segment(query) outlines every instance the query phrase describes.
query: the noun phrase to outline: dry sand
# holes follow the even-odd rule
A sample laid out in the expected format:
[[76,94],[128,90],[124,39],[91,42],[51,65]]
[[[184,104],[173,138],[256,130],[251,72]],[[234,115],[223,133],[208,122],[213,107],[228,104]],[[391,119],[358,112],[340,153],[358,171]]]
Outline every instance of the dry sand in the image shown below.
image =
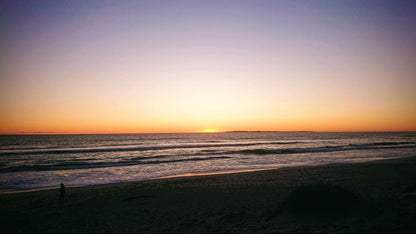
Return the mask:
[[[71,188],[67,188],[65,200],[60,202],[58,189],[12,194],[0,194],[0,228],[7,233],[416,233],[416,157],[377,161],[364,163],[342,164],[308,167],[299,167],[221,175],[212,175],[152,180]],[[293,209],[295,204],[314,204],[309,206]],[[342,188],[334,193],[332,188]],[[351,194],[355,199],[350,199]]]

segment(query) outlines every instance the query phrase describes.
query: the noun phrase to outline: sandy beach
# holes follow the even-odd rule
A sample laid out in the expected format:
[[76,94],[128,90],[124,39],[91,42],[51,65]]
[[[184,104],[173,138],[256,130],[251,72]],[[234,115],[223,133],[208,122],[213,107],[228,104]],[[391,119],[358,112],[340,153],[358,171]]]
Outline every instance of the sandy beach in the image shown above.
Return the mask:
[[249,172],[159,179],[102,185],[66,188],[65,200],[59,201],[59,189],[42,190],[22,193],[0,194],[0,227],[8,233],[415,233],[416,226],[416,157],[347,164],[337,164],[308,167],[296,167]]

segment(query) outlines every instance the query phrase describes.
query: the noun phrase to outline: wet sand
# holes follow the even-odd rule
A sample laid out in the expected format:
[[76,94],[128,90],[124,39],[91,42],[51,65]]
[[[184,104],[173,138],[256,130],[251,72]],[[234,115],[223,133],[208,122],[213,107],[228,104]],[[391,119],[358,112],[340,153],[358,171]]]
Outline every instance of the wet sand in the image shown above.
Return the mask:
[[[80,187],[67,188],[64,201],[59,200],[59,189],[44,190],[21,193],[0,194],[0,228],[8,233],[327,233],[416,233],[416,157],[360,163],[341,164],[307,167],[297,167],[239,173],[172,178]],[[305,204],[300,207],[295,204]]]

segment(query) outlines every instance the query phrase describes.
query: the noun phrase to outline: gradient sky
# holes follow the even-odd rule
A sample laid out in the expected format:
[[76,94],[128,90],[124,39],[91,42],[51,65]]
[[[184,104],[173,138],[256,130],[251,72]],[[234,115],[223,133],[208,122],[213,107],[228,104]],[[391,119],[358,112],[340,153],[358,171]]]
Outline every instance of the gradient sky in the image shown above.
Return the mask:
[[215,129],[220,131],[237,130],[385,131],[390,130],[416,130],[416,1],[186,1],[7,1],[0,2],[0,134],[39,133],[116,133],[139,132],[189,132]]

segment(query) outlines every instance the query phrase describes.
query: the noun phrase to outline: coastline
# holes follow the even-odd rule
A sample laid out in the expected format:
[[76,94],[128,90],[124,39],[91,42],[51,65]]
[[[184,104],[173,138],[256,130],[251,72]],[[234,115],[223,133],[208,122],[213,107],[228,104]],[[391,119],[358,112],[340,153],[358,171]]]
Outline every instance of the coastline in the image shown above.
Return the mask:
[[[327,163],[311,165],[296,165],[277,167],[266,168],[248,169],[223,170],[191,173],[182,174],[150,178],[135,180],[115,182],[110,183],[90,184],[80,184],[67,186],[65,187],[71,188],[93,186],[108,185],[122,183],[139,182],[151,180],[155,180],[177,178],[182,178],[200,176],[222,175],[225,174],[233,174],[253,172],[259,171],[278,170],[286,168],[307,167],[323,166],[328,165],[347,164],[364,163],[369,162],[389,160],[393,160],[403,158],[401,157],[393,157],[388,159],[384,158],[374,158],[370,160],[362,160],[350,162],[339,162]],[[60,187],[58,186],[46,187],[22,188],[0,189],[0,195],[5,194],[25,193],[38,191],[58,189]]]
[[[416,230],[413,222],[416,217],[416,157],[388,159],[357,163],[341,163],[311,166],[284,167],[276,169],[213,175],[197,175],[86,186],[68,187],[64,202],[58,202],[58,188],[20,193],[0,194],[0,213],[2,217],[0,223],[8,233],[24,232],[45,233],[57,232],[70,233],[104,232],[185,233],[239,232],[248,233],[260,231],[290,233],[313,232],[320,230],[342,233],[354,231],[359,232],[373,232],[378,230],[386,232],[408,232]],[[286,212],[275,214],[278,207],[285,203],[295,189],[309,184],[329,184],[340,186],[357,195],[361,202],[358,210],[339,218],[324,214],[303,215]]]
[[[264,168],[262,169],[250,169],[232,170],[216,171],[212,171],[197,173],[190,173],[182,174],[167,176],[153,178],[137,180],[128,181],[124,181],[112,183],[97,184],[79,185],[65,186],[68,188],[73,188],[93,186],[102,186],[115,184],[141,182],[145,181],[158,180],[178,178],[194,177],[199,176],[221,175],[230,174],[244,173],[251,172],[269,170],[276,170],[281,168]],[[0,190],[0,195],[5,194],[9,194],[26,193],[39,191],[48,190],[59,189],[59,186],[52,187],[48,187],[30,188],[24,188],[8,189]]]

